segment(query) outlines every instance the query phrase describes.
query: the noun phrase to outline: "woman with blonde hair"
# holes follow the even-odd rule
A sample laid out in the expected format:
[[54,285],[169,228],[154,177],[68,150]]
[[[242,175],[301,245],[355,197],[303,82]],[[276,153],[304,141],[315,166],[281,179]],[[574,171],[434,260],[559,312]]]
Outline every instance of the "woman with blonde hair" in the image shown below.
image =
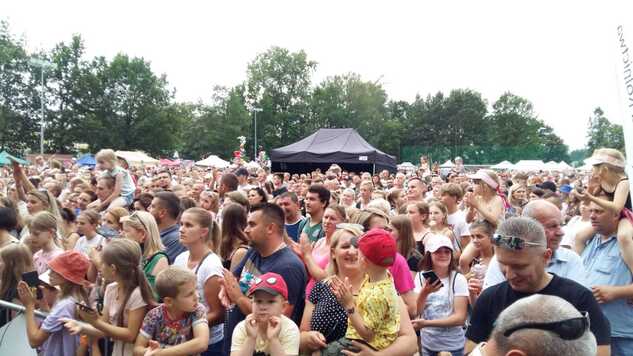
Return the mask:
[[524,186],[519,184],[515,184],[510,187],[508,196],[509,200],[510,208],[508,212],[513,216],[520,216],[522,211],[523,206],[525,206],[528,202],[527,188]]
[[353,291],[358,292],[364,276],[364,272],[361,268],[357,249],[358,239],[362,235],[362,230],[354,224],[341,224],[331,237],[329,260],[326,270],[329,276],[325,279],[317,282],[307,298],[300,329],[300,350],[305,353],[310,353],[325,348],[327,344],[337,340],[345,335],[347,328],[347,313],[340,303],[330,287],[330,281],[334,278],[350,281]]
[[97,231],[108,239],[120,235],[123,227],[121,221],[122,218],[129,215],[129,211],[127,209],[120,207],[109,208],[102,216],[102,223],[101,228]]
[[168,256],[165,252],[165,248],[160,238],[160,233],[155,218],[150,213],[142,211],[137,211],[129,215],[121,218],[124,236],[129,239],[135,241],[140,245],[142,253],[142,265],[143,271],[151,287],[154,288],[156,276],[163,270],[169,266]]
[[466,219],[468,223],[477,220],[487,220],[496,227],[505,217],[505,211],[509,206],[501,192],[499,180],[495,172],[490,170],[479,170],[476,174],[467,176],[473,181],[475,191],[467,193],[464,197],[464,202],[468,209]]

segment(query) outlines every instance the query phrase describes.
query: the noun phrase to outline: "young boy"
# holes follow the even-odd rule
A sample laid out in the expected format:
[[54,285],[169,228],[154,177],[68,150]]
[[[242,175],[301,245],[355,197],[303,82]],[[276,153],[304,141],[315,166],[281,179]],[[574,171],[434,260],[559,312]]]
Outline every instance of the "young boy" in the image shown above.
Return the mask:
[[194,355],[206,351],[208,346],[209,332],[208,323],[206,317],[206,308],[198,302],[198,296],[196,292],[196,277],[194,273],[181,267],[171,266],[158,274],[155,284],[158,295],[163,298],[164,302],[147,313],[144,319],[135,344],[134,354],[138,356],[161,355]]
[[461,186],[455,183],[448,183],[442,185],[440,189],[440,200],[447,208],[448,213],[447,218],[447,222],[452,228],[454,234],[459,240],[459,246],[463,248],[463,247],[467,246],[470,241],[470,234],[469,227],[466,221],[466,213],[458,208],[460,202],[464,195]]
[[247,295],[252,298],[252,313],[237,325],[233,332],[230,356],[250,356],[254,355],[287,356],[299,354],[300,334],[298,327],[292,320],[282,314],[287,304],[288,292],[286,283],[280,275],[273,272],[269,272],[255,278],[255,282],[249,290]]
[[400,325],[399,298],[392,278],[388,270],[395,260],[397,250],[395,239],[385,230],[376,228],[369,231],[360,238],[358,245],[361,266],[366,273],[355,302],[350,284],[339,280],[333,280],[333,292],[338,296],[349,316],[347,332],[344,340],[339,340],[344,346],[349,344],[349,340],[360,340],[377,350],[383,350],[396,340]]

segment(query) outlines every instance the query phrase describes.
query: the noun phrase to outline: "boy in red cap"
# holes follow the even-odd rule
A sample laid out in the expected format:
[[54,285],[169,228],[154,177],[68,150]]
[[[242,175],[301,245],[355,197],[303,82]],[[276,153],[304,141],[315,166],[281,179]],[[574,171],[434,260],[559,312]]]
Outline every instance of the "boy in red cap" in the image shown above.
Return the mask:
[[362,340],[376,350],[383,350],[396,340],[399,329],[399,297],[388,269],[394,262],[397,251],[396,242],[389,232],[377,228],[369,231],[360,238],[358,245],[361,266],[367,273],[362,283],[355,302],[349,281],[332,280],[333,290],[349,316],[348,328],[345,338],[349,340]]
[[300,334],[298,326],[282,313],[287,304],[288,288],[282,276],[276,273],[270,272],[255,278],[255,282],[246,294],[252,299],[252,313],[237,325],[233,331],[230,356],[275,355],[299,355]]

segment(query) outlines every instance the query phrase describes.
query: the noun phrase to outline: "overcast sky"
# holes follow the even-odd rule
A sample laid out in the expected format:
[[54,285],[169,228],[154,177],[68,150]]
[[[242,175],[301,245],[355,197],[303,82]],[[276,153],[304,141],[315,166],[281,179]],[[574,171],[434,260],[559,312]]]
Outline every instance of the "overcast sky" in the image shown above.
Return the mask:
[[88,56],[103,55],[109,58],[120,52],[150,60],[154,71],[166,74],[170,84],[177,89],[177,100],[209,101],[213,85],[233,86],[244,80],[247,65],[256,55],[274,45],[295,51],[302,49],[319,64],[313,79],[314,84],[331,75],[355,72],[367,80],[380,80],[391,99],[412,101],[418,93],[423,96],[457,88],[468,88],[480,91],[490,106],[505,90],[524,97],[533,103],[537,114],[573,149],[584,146],[587,121],[594,108],[600,105],[612,122],[622,123],[616,77],[616,25],[622,23],[630,45],[633,37],[633,1],[623,1],[619,4],[580,5],[578,1],[524,1],[522,5],[501,1],[310,1],[169,1],[111,0],[106,2],[57,0],[45,1],[19,0],[0,3],[0,18],[8,20],[13,33],[24,37],[30,50],[49,49],[57,42],[69,40],[74,33],[81,34],[85,41]]

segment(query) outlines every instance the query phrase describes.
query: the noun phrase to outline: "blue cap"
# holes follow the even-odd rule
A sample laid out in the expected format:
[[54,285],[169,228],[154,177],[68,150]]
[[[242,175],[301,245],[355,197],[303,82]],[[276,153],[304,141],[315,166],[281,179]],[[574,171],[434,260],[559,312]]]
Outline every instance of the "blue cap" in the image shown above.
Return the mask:
[[567,185],[563,185],[559,187],[560,192],[565,193],[570,193],[572,189],[571,185],[565,184]]

